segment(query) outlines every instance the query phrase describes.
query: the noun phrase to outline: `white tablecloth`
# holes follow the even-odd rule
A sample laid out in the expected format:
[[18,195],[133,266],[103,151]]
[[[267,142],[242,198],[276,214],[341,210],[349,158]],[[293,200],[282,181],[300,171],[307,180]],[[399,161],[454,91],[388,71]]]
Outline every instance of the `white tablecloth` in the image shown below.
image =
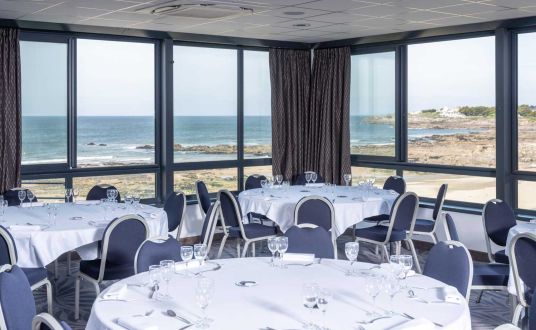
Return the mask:
[[[14,238],[17,248],[19,267],[42,267],[49,264],[68,251],[76,250],[80,255],[82,259],[89,260],[97,258],[97,241],[101,240],[105,227],[104,225],[95,226],[88,223],[92,220],[100,222],[104,221],[104,208],[99,205],[79,205],[58,204],[58,214],[56,220],[56,225],[48,227],[50,223],[47,208],[43,206],[25,207],[8,207],[5,213],[4,220],[1,224],[8,229]],[[124,208],[124,204],[119,204],[115,211],[109,210],[107,216],[108,222],[114,218],[129,214],[137,213],[145,219],[149,226],[151,236],[157,236],[167,234],[168,227],[166,213],[161,209],[146,205],[137,210]],[[18,230],[11,230],[8,226],[17,224],[22,225],[33,224],[46,226],[41,230],[36,231]],[[71,219],[74,217],[82,217],[78,219]]]
[[[505,251],[508,256],[510,256],[510,252],[509,249],[512,238],[518,234],[523,233],[529,232],[536,233],[536,223],[525,222],[518,224],[510,229],[507,238],[506,249]],[[508,287],[508,292],[513,295],[517,295],[514,282],[512,269],[510,266],[510,273]]]
[[294,223],[294,210],[296,205],[301,198],[312,195],[318,195],[328,198],[333,204],[335,215],[335,223],[334,228],[336,237],[342,235],[346,229],[368,217],[384,213],[388,214],[398,194],[394,192],[379,189],[367,190],[359,186],[345,187],[316,187],[292,186],[287,188],[255,189],[244,191],[239,194],[239,200],[244,216],[251,212],[262,214],[277,223],[283,232],[289,229]]
[[[214,320],[209,329],[302,329],[302,323],[311,320],[318,324],[322,323],[322,314],[317,310],[311,312],[303,306],[302,288],[304,283],[316,282],[321,288],[328,288],[333,296],[329,302],[324,322],[331,329],[356,329],[355,321],[371,320],[366,311],[382,313],[391,307],[390,299],[384,292],[379,295],[375,306],[365,290],[366,276],[352,277],[345,275],[349,262],[341,260],[322,260],[322,263],[306,267],[302,266],[290,266],[286,269],[270,267],[266,258],[244,258],[240,259],[215,260],[223,267],[219,270],[202,274],[215,280],[215,297],[207,309],[207,316]],[[201,313],[195,302],[195,290],[197,278],[175,275],[170,282],[170,292],[174,299],[165,303],[149,299],[150,288],[129,286],[125,298],[128,302],[118,301],[104,301],[97,299],[93,306],[87,326],[87,330],[124,329],[116,323],[118,318],[135,315],[143,315],[147,312],[153,310],[149,320],[163,324],[159,329],[178,329],[186,324],[164,315],[163,311],[170,309],[194,323]],[[470,312],[465,300],[460,304],[434,303],[429,304],[408,298],[407,288],[395,295],[392,310],[398,313],[407,313],[418,318],[423,318],[444,325],[443,329],[461,330],[471,329]],[[436,290],[422,288],[433,288],[445,284],[421,275],[417,275],[404,281],[409,287],[413,287],[419,296],[425,299],[436,300]],[[390,328],[408,322],[406,318],[396,315],[365,326],[366,330]],[[107,290],[112,290],[125,283],[142,283],[148,281],[148,273],[143,273],[114,284]],[[256,281],[258,285],[251,287],[239,287],[234,284],[242,280]],[[358,268],[371,269],[371,264],[359,263]],[[148,321],[146,317],[140,316],[140,320]],[[160,288],[165,289],[165,283]]]

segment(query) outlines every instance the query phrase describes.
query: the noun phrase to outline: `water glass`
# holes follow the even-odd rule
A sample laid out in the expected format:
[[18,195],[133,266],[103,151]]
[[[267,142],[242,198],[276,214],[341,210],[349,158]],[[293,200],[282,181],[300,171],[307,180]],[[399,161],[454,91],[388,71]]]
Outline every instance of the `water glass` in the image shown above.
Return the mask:
[[196,328],[208,328],[213,320],[209,319],[206,315],[206,309],[211,302],[213,298],[215,290],[215,285],[214,280],[206,277],[202,277],[198,280],[195,291],[195,296],[197,305],[201,308],[202,312],[202,317],[196,324]]
[[332,297],[331,293],[328,289],[324,288],[323,288],[318,291],[317,304],[317,306],[322,313],[323,325],[321,329],[324,330],[329,330],[329,329],[326,325],[326,321],[325,317],[326,317],[327,306]]
[[277,250],[279,254],[281,268],[286,268],[286,267],[283,262],[284,252],[285,254],[288,248],[288,238],[284,236],[280,236],[282,237],[278,237],[277,242]]
[[163,296],[164,299],[170,299],[171,297],[169,293],[169,283],[171,279],[172,274],[173,274],[175,269],[173,260],[162,260],[160,263],[160,272],[162,280],[166,282],[166,292]]
[[104,212],[104,220],[108,220],[108,213],[107,215],[109,208],[109,199],[104,198],[102,199],[101,200],[101,204],[103,208]]
[[77,197],[79,196],[79,189],[73,188],[72,192],[73,198],[73,203],[76,204]]
[[305,175],[306,183],[309,184],[312,179],[312,173],[310,172],[306,172]]
[[65,188],[65,201],[66,203],[70,203],[71,202],[71,198],[73,194],[73,190],[71,188],[67,188],[66,190]]
[[344,174],[343,177],[346,186],[350,186],[351,178],[352,180],[352,175],[350,174]]
[[270,264],[273,268],[275,265],[274,261],[275,255],[276,251],[277,253],[278,247],[278,238],[276,237],[271,237],[270,239],[269,237],[267,244],[270,251],[272,255],[271,262]]
[[311,180],[314,182],[312,183],[316,183],[318,177],[317,173],[313,172],[312,174],[311,172]]
[[410,255],[400,255],[399,262],[401,265],[404,271],[404,279],[406,279],[413,266],[413,257]]
[[30,207],[32,207],[33,201],[35,198],[35,196],[31,190],[28,190],[27,193],[27,198],[29,199],[30,203]]
[[182,261],[184,261],[186,266],[186,268],[188,268],[188,264],[191,259],[192,261],[193,255],[193,247],[191,246],[181,246],[181,251],[180,249],[181,257]]
[[357,259],[359,251],[359,243],[357,242],[347,242],[345,245],[345,253],[348,260],[350,260],[350,268],[346,274],[346,275],[350,276],[355,274],[355,269],[354,271],[353,266]]
[[283,181],[283,175],[279,174],[278,174],[274,176],[274,178],[277,183],[277,184],[281,186],[281,185]]
[[380,294],[381,290],[381,281],[377,276],[373,275],[367,278],[365,285],[365,290],[368,295],[372,297],[373,303],[373,305],[376,305],[376,299],[379,294]]
[[307,283],[302,286],[303,300],[303,304],[305,308],[309,309],[310,313],[309,322],[304,325],[306,329],[317,329],[317,327],[312,321],[313,311],[316,306],[317,308],[317,302],[318,296],[320,289],[318,284],[314,283]]
[[390,299],[390,310],[392,314],[393,312],[393,299],[396,294],[400,291],[400,287],[399,278],[393,274],[389,274],[391,275],[386,275],[383,280],[383,289],[385,293],[389,295]]
[[152,298],[156,300],[157,300],[159,293],[159,284],[161,276],[160,273],[160,266],[158,265],[152,265],[150,266],[149,267],[149,284],[152,288],[153,290],[153,294]]
[[133,197],[133,205],[135,210],[137,210],[139,207],[141,198],[140,195],[134,194]]
[[26,190],[19,190],[18,193],[18,197],[20,201],[19,207],[22,207],[22,205],[24,201],[26,198],[27,194]]
[[195,244],[193,248],[194,258],[197,260],[199,260],[201,265],[203,265],[207,255],[207,245],[205,244]]

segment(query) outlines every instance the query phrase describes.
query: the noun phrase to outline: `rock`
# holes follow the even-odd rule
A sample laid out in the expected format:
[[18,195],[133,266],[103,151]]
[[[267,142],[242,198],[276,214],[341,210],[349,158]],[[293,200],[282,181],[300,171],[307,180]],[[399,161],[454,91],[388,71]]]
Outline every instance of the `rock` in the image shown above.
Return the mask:
[[91,142],[86,145],[90,146],[94,146],[97,145],[93,142]]
[[154,148],[154,146],[152,145],[145,145],[141,146],[137,146],[136,149],[151,150],[155,149]]
[[107,146],[107,144],[101,143],[99,144],[97,145],[99,146]]

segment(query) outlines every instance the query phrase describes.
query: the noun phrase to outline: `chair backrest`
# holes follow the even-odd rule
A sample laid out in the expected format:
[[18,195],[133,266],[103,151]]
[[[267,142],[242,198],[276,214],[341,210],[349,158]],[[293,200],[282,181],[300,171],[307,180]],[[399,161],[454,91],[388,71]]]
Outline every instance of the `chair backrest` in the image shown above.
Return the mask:
[[168,221],[168,232],[172,232],[179,227],[179,231],[177,233],[177,238],[180,238],[180,229],[184,216],[186,209],[186,197],[183,192],[179,191],[180,192],[172,192],[166,200],[164,207],[164,211],[166,212]]
[[446,198],[447,188],[448,190],[448,185],[446,184],[442,184],[438,192],[435,202],[433,212],[433,220],[437,220],[438,215],[441,213],[445,198]]
[[485,204],[482,215],[485,233],[490,240],[486,239],[489,251],[491,254],[491,246],[489,246],[489,240],[502,247],[506,246],[508,233],[511,228],[516,225],[516,220],[515,215],[511,207],[504,201],[497,199],[492,199]]
[[328,231],[332,229],[334,218],[334,211],[332,203],[327,199],[325,197],[312,195],[314,196],[308,196],[303,198],[296,204],[294,212],[294,224],[299,225],[305,223],[313,224],[323,228]]
[[256,189],[261,188],[261,182],[262,180],[266,180],[266,176],[262,175],[255,174],[248,176],[248,177],[245,182],[245,190]]
[[403,177],[397,176],[390,176],[385,182],[383,186],[384,191],[385,190],[393,190],[399,194],[401,195],[402,194],[406,192],[406,183]]
[[166,237],[157,237],[145,240],[139,247],[135,255],[134,266],[134,270],[136,274],[142,272],[148,271],[151,265],[159,264],[160,261],[165,260],[181,261],[180,251],[181,249],[181,245],[178,240],[170,236]]
[[196,195],[199,207],[200,207],[201,212],[202,216],[206,214],[211,205],[211,201],[209,193],[207,188],[204,182],[200,180],[199,180],[195,182],[196,188]]
[[32,329],[32,321],[36,313],[34,297],[31,290],[30,284],[25,274],[18,266],[5,265],[0,268],[0,329]]
[[422,274],[428,276],[457,288],[457,289],[468,301],[470,292],[470,284],[472,280],[473,272],[473,262],[468,250],[462,243],[455,241],[442,241],[433,246],[428,255]]
[[[292,179],[292,185],[304,185],[307,183],[305,174],[313,171],[306,171],[303,173],[295,175]],[[317,178],[316,183],[323,183],[325,182],[323,177],[319,174],[317,172]]]
[[51,315],[47,313],[42,313],[35,316],[32,322],[32,330],[73,330],[67,323],[63,321],[59,322]]
[[293,226],[287,230],[284,234],[288,239],[288,253],[309,253],[313,254],[318,258],[335,258],[335,253],[334,249],[336,248],[333,243],[330,232],[319,226],[313,227],[307,227]]
[[220,203],[220,210],[224,220],[225,226],[236,227],[241,226],[242,222],[242,213],[235,196],[227,190],[220,190],[218,193],[218,200]]
[[205,216],[200,237],[199,243],[207,244],[207,251],[211,251],[210,250],[217,221],[217,216],[219,215],[220,207],[220,201],[215,201],[211,206]]
[[[519,301],[524,307],[528,306],[527,297],[528,293],[532,294],[536,289],[536,270],[534,266],[536,263],[536,234],[530,232],[526,232],[515,235],[511,240],[509,249],[510,253],[510,261],[512,268],[517,295]],[[536,305],[536,301],[533,297],[530,302]]]
[[113,185],[105,184],[100,184],[93,186],[88,193],[86,197],[86,200],[100,200],[104,198],[107,198],[107,191],[113,189],[117,190],[118,194],[116,198],[117,202],[121,202],[121,198],[119,190],[114,186]]
[[14,265],[17,263],[17,252],[15,242],[10,232],[4,227],[0,225],[0,266],[5,264]]
[[[398,197],[391,211],[390,218],[390,227],[395,230],[403,230],[408,231],[412,233],[415,222],[419,204],[419,200],[417,195],[412,192],[406,192]],[[390,233],[386,236],[389,237]]]
[[459,237],[454,221],[452,217],[449,213],[445,213],[445,217],[447,240],[460,241]]
[[[18,196],[18,192],[22,190],[27,192],[31,190],[30,189],[24,188],[14,188],[7,191],[3,194],[4,198],[8,203],[8,206],[16,206],[20,205],[20,201]],[[27,196],[22,202],[26,203],[30,202],[29,198]],[[34,202],[38,202],[37,197],[36,195],[33,201]]]
[[[109,223],[104,232],[101,264],[98,281],[102,280],[105,272],[105,265],[108,263],[118,265],[133,265],[137,251],[141,244],[147,239],[149,232],[148,226],[145,220],[141,217],[137,215],[127,215],[115,219]],[[134,275],[134,267],[132,267],[132,274],[129,275]]]

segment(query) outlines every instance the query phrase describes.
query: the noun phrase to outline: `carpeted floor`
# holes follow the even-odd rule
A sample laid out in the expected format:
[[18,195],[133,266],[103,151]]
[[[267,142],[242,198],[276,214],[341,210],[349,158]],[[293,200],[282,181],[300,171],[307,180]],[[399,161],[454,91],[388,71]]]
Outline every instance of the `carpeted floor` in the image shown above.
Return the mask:
[[[80,329],[84,329],[91,310],[92,303],[95,298],[95,294],[92,289],[92,286],[82,283],[81,290],[81,319],[78,321],[74,321],[74,276],[66,276],[66,262],[60,262],[60,278],[53,282],[52,275],[49,268],[49,275],[54,287],[54,316],[61,320],[67,321],[74,330]],[[479,292],[473,292],[470,301],[470,305],[473,329],[492,329],[501,324],[509,322],[510,316],[510,308],[506,292],[486,292],[483,296],[481,303],[476,303],[476,298]],[[378,263],[380,260],[374,253],[372,247],[362,244],[359,259],[359,261]],[[46,297],[44,289],[35,293],[38,312],[46,311]],[[236,251],[234,242],[229,242],[224,250],[223,258],[232,258],[236,256]],[[344,259],[344,243],[351,238],[344,236],[338,239],[339,256]],[[421,264],[425,261],[426,257],[427,251],[419,251],[419,255],[421,259]],[[212,255],[219,247],[217,241],[212,248]],[[257,255],[269,255],[265,248],[264,251],[258,251]],[[73,274],[78,266],[77,262],[72,262]],[[111,283],[105,283],[102,287],[109,285]]]

